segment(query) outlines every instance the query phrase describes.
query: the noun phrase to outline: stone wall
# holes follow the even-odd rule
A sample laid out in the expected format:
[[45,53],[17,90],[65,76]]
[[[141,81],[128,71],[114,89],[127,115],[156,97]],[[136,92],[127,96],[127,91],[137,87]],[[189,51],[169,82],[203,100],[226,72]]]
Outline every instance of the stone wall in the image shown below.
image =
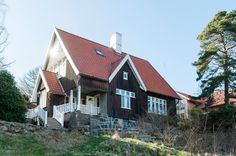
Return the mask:
[[14,122],[0,121],[0,131],[16,133],[21,133],[34,132],[39,130],[44,129],[44,127],[38,126],[28,123],[20,123]]

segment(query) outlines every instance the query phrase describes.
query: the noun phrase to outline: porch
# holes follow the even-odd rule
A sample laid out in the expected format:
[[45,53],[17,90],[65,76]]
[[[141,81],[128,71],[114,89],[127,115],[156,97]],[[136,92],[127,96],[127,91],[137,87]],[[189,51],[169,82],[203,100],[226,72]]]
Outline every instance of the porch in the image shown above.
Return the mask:
[[[39,105],[34,109],[28,110],[27,115],[26,113],[27,118],[32,118],[36,117],[39,120],[43,121],[45,127],[49,126],[47,122],[47,118],[50,117],[54,118],[57,122],[59,122],[62,127],[64,127],[65,118],[65,114],[68,113],[79,111],[83,114],[93,115],[97,115],[101,113],[106,115],[107,111],[107,94],[105,91],[94,89],[91,88],[78,86],[78,87],[69,91],[64,97],[65,98],[57,98],[57,95],[55,95],[51,94],[49,99],[47,98],[48,94],[43,96],[47,96],[39,99],[47,99],[39,101],[40,105]],[[43,94],[39,96],[41,97]],[[44,104],[41,103],[43,102]]]

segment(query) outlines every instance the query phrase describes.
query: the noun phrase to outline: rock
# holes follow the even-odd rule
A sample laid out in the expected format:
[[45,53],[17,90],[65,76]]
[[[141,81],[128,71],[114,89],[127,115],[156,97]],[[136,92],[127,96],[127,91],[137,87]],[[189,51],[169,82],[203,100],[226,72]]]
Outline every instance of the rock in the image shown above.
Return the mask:
[[0,127],[0,130],[4,131],[8,131],[8,127],[3,125]]

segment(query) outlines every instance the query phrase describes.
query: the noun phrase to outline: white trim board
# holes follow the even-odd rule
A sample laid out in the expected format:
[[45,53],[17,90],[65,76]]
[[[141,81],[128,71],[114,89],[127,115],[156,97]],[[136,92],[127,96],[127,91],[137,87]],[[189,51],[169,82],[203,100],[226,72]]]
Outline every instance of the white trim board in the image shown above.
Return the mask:
[[65,54],[73,69],[76,75],[80,74],[79,73],[79,71],[71,57],[62,40],[56,28],[55,29],[54,31],[59,42],[62,47],[63,50]]
[[147,89],[142,80],[133,62],[128,54],[127,54],[116,68],[110,76],[109,79],[109,83],[110,83],[120,70],[127,61],[129,65],[137,80],[140,86],[140,88],[144,90],[145,91],[147,91]]
[[31,102],[36,102],[37,100],[37,90],[39,86],[40,78],[41,78],[43,82],[46,89],[46,92],[50,92],[48,91],[50,90],[48,84],[44,75],[41,68],[40,70],[39,68],[39,71],[36,81],[33,92],[31,99]]
[[55,41],[55,38],[58,39],[60,46],[61,44],[62,49],[65,54],[65,55],[73,69],[76,75],[80,74],[79,73],[79,71],[72,59],[62,40],[56,28],[54,28],[54,31],[51,38],[46,54],[45,59],[44,57],[44,62],[42,68],[42,69],[46,70],[47,61],[48,61],[50,55],[49,54],[53,44],[53,41]]

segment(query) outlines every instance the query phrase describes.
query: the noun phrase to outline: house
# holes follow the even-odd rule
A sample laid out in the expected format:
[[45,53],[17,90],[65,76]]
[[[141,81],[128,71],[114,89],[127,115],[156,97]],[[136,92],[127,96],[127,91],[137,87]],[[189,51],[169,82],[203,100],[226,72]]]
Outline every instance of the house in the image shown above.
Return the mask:
[[31,118],[38,115],[47,127],[47,120],[52,118],[57,120],[63,126],[65,121],[64,114],[79,110],[82,114],[97,115],[106,115],[113,118],[128,120],[135,120],[146,115],[148,113],[164,116],[171,115],[176,116],[176,102],[179,97],[176,93],[164,79],[147,60],[130,55],[122,51],[121,38],[121,33],[115,33],[111,35],[109,47],[56,28],[53,33],[44,62],[37,78],[31,101],[38,104],[37,108],[29,110],[27,116]]
[[189,118],[189,111],[194,108],[198,108],[200,105],[201,107],[204,102],[204,100],[202,100],[194,99],[191,95],[181,92],[177,92],[177,93],[181,99],[181,101],[180,99],[176,106],[177,111],[177,115],[181,118],[185,119]]
[[[212,99],[212,105],[211,103],[208,107],[208,109],[213,109],[215,110],[221,108],[225,105],[224,100],[224,91],[220,90],[218,90],[214,92],[211,97]],[[229,98],[229,104],[232,106],[236,106],[236,98]],[[196,108],[199,108],[205,110],[206,108],[205,102],[203,103]]]
[[[193,98],[194,97],[185,93],[179,92],[177,92],[177,93],[181,99],[177,105],[177,113],[180,118],[189,118],[189,110],[193,109],[194,108],[204,110],[206,110],[206,103],[208,98],[197,99]],[[211,97],[212,98],[212,102],[208,107],[208,109],[213,109],[215,110],[221,108],[225,105],[224,100],[224,91],[220,90],[218,90],[214,92]],[[236,106],[236,99],[234,98],[230,98],[229,101],[230,105],[232,106]]]

